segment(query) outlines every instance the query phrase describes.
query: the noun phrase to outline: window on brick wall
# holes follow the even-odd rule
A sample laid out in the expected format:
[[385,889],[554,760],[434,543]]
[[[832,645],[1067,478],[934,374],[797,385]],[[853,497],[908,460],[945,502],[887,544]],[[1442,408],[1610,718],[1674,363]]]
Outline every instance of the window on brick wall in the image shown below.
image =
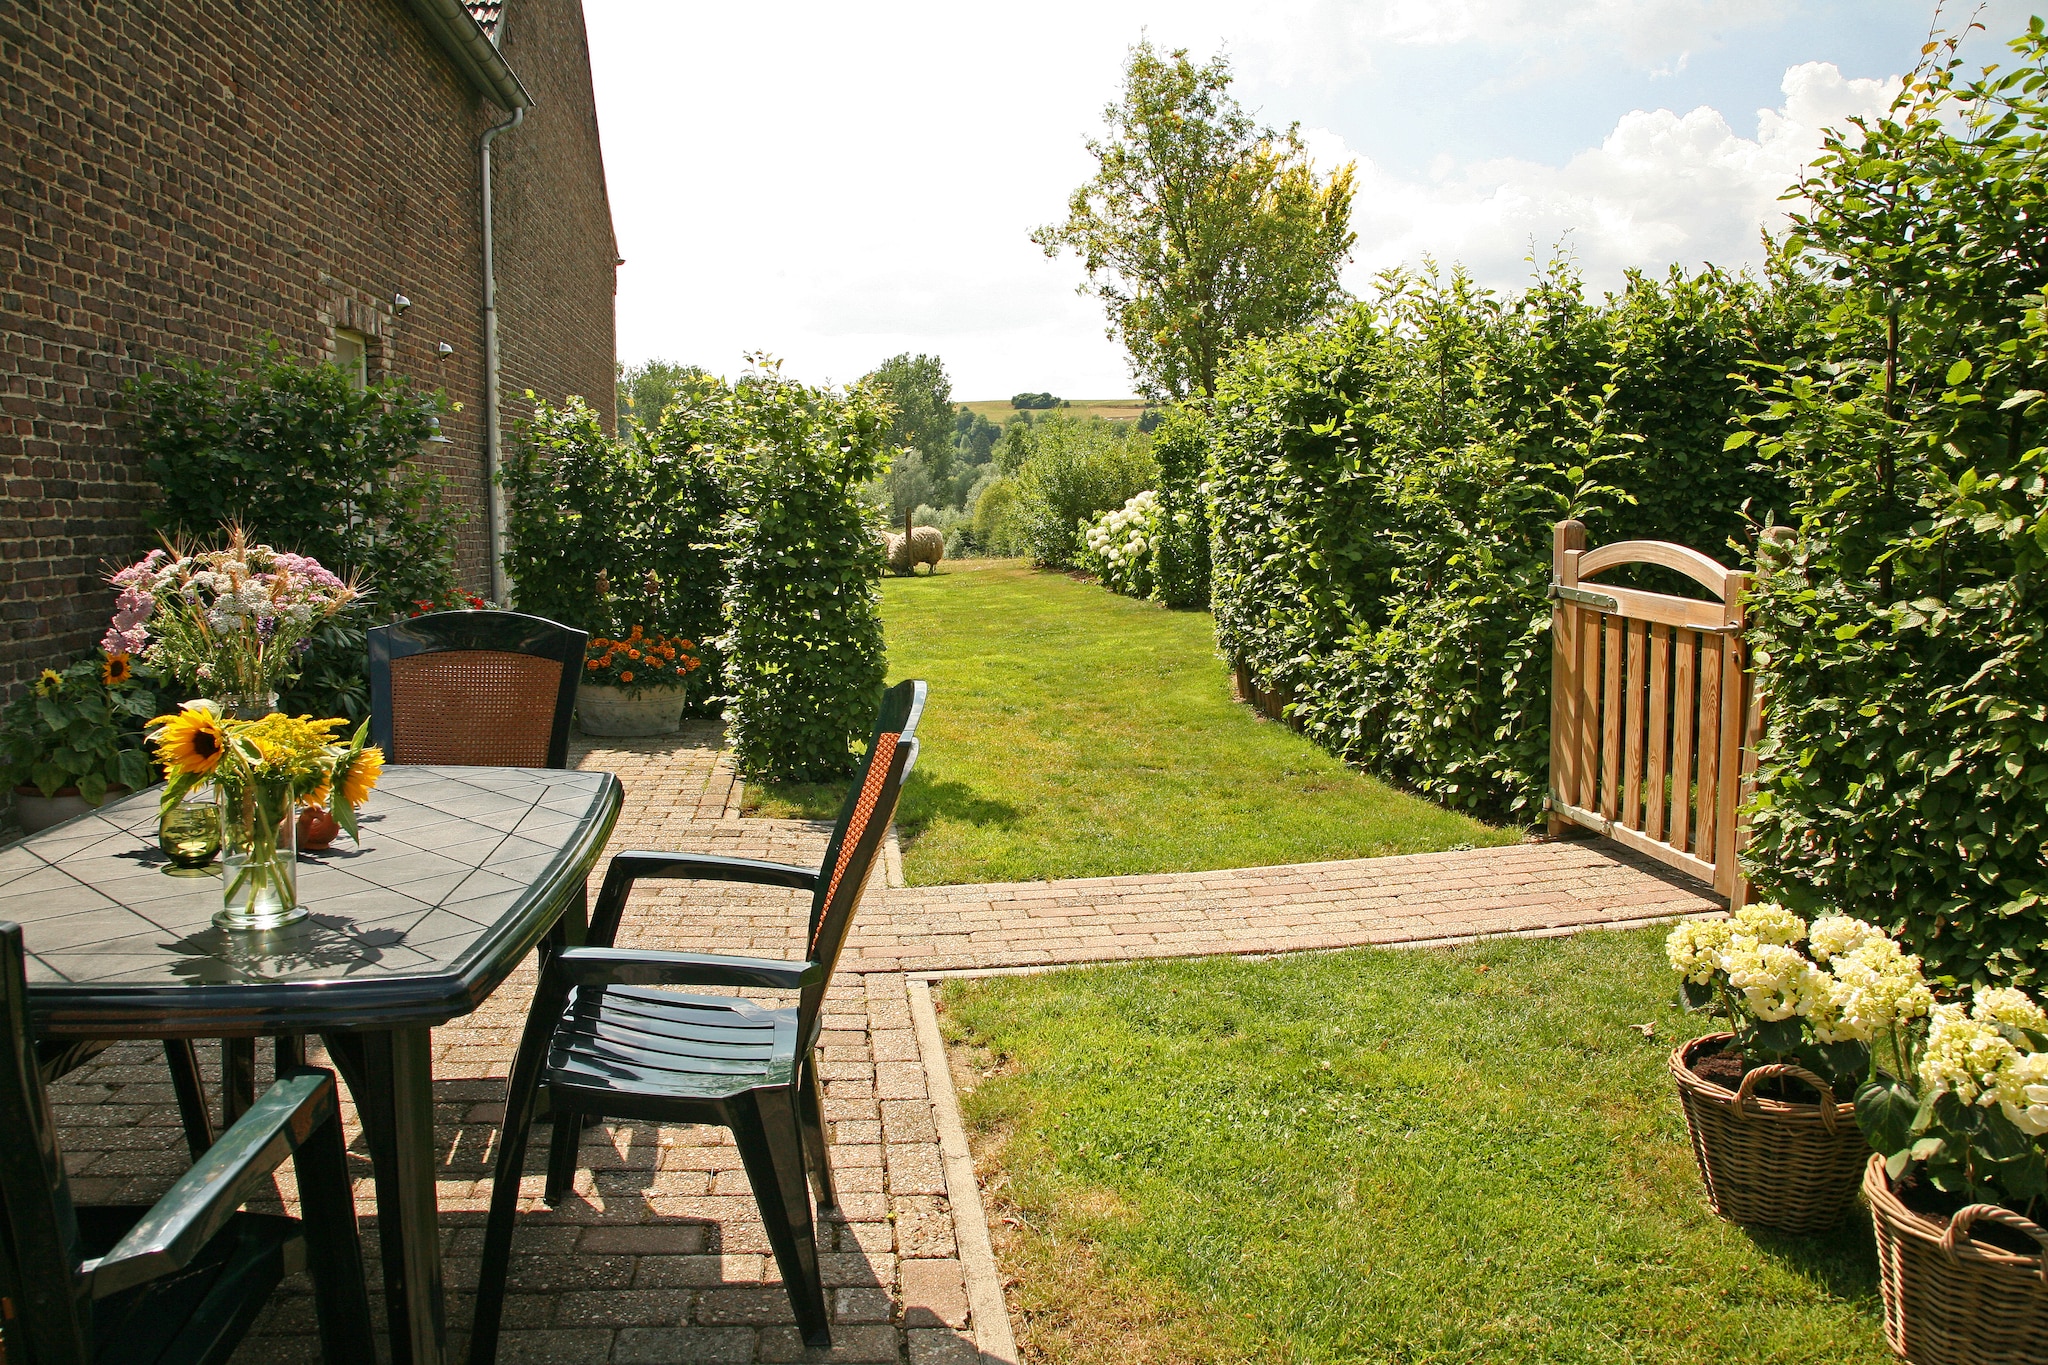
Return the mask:
[[363,389],[367,383],[368,340],[362,333],[347,329],[337,329],[334,336],[333,349],[334,363],[348,375],[356,388]]

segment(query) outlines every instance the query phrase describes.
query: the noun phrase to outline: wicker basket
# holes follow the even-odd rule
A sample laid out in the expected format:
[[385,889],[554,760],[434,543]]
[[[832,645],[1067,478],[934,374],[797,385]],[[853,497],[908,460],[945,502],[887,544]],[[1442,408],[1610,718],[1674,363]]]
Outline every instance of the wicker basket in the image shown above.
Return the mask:
[[[1720,1217],[1736,1223],[1791,1233],[1819,1232],[1837,1225],[1853,1206],[1869,1150],[1855,1122],[1853,1105],[1836,1105],[1831,1089],[1811,1072],[1789,1065],[1766,1065],[1747,1072],[1735,1093],[1699,1077],[1690,1069],[1693,1059],[1716,1050],[1733,1035],[1723,1033],[1696,1039],[1676,1049],[1669,1060],[1711,1207]],[[1779,1076],[1800,1080],[1818,1091],[1819,1104],[1791,1103],[1753,1095],[1756,1085]]]
[[[1992,1204],[1963,1207],[1946,1222],[1910,1210],[1893,1191],[1880,1156],[1870,1158],[1863,1185],[1872,1210],[1879,1260],[1886,1335],[1891,1349],[1913,1365],[2037,1365],[2048,1357],[2048,1231],[2019,1215]],[[1971,1240],[1971,1226],[1988,1220],[2019,1230],[2043,1245],[2042,1254],[2024,1256]]]

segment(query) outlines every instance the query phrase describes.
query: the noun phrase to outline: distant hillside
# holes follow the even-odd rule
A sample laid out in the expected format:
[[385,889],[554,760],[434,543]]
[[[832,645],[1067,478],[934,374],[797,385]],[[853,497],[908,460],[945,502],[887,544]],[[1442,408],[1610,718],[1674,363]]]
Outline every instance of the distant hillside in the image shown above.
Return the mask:
[[[1074,416],[1097,416],[1114,421],[1136,421],[1145,410],[1145,401],[1136,397],[1101,400],[1071,400],[1062,411]],[[958,404],[999,425],[1015,410],[1007,397],[1002,399],[966,401]],[[1034,413],[1034,418],[1043,415],[1043,410]]]

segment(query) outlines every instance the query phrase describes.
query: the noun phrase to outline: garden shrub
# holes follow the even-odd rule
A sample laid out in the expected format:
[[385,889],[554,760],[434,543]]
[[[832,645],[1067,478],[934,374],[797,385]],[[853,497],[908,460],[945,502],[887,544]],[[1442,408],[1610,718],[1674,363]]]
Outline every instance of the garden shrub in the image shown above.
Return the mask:
[[333,618],[316,635],[297,684],[282,698],[287,707],[319,716],[367,715],[365,626],[403,615],[414,600],[440,598],[455,590],[455,531],[462,518],[445,501],[446,480],[418,460],[447,406],[441,394],[420,394],[399,378],[358,387],[338,366],[294,361],[272,343],[257,350],[244,365],[211,369],[188,363],[130,382],[135,441],[160,492],[148,515],[152,528],[168,536],[212,541],[227,523],[239,523],[252,539],[316,559],[364,589],[366,602]]
[[[1247,345],[1219,379],[1210,416],[1212,587],[1220,645],[1287,701],[1289,717],[1325,748],[1464,810],[1533,821],[1545,789],[1549,739],[1549,573],[1552,524],[1569,515],[1587,520],[1595,544],[1644,534],[1718,552],[1742,519],[1742,498],[1767,506],[1777,495],[1769,472],[1729,477],[1719,467],[1727,420],[1743,397],[1733,368],[1756,361],[1755,342],[1781,326],[1775,291],[1712,271],[1660,282],[1633,276],[1622,295],[1594,303],[1569,268],[1554,266],[1518,295],[1480,290],[1460,272],[1388,275],[1376,295],[1318,329]],[[1650,530],[1635,518],[1652,490],[1669,522]],[[1685,338],[1712,337],[1708,360],[1691,363]]]
[[1814,313],[1805,346],[1758,389],[1767,407],[1730,445],[1750,441],[1794,483],[1793,542],[1754,593],[1751,637],[1759,683],[1769,698],[1749,859],[1758,885],[1795,908],[1852,913],[1891,928],[1940,975],[2039,986],[2048,970],[2048,764],[2048,431],[2048,325],[2042,313],[2048,266],[2040,244],[2048,193],[2041,148],[2048,137],[2048,39],[2038,18],[2013,46],[2022,60],[2010,71],[1964,81],[1947,47],[1910,79],[1890,113],[1828,139],[1803,188],[1812,208],[1795,223],[1794,245],[1807,269],[1840,282],[1836,305]]
[[1158,471],[1149,451],[1150,440],[1127,426],[1096,418],[1078,419],[1056,411],[1027,428],[1013,428],[1008,440],[1023,447],[1015,481],[1022,547],[1038,564],[1056,568],[1076,568],[1081,545],[1080,525],[1154,485]]
[[1205,413],[1196,402],[1185,402],[1164,411],[1153,410],[1147,413],[1160,419],[1152,426],[1151,451],[1158,465],[1158,525],[1153,566],[1154,584],[1150,594],[1171,608],[1206,609],[1210,603],[1210,531],[1206,492],[1209,430]]
[[881,396],[860,385],[843,392],[796,384],[768,363],[737,385],[725,400],[723,470],[732,501],[720,533],[728,571],[723,601],[726,631],[715,643],[723,653],[728,727],[738,769],[752,779],[826,782],[852,770],[851,744],[867,734],[886,669],[878,591],[883,558],[876,521],[859,489],[886,466],[887,412]]
[[983,552],[998,557],[1016,557],[1026,553],[1020,504],[1016,479],[998,474],[982,486],[973,501],[972,535],[975,545]]
[[1110,591],[1145,599],[1156,595],[1156,556],[1162,518],[1158,494],[1148,489],[1084,527],[1078,566],[1096,576]]
[[684,637],[701,646],[722,630],[721,603],[726,574],[717,537],[730,504],[717,453],[729,436],[730,402],[723,384],[707,380],[679,390],[656,420],[631,426],[618,441],[607,436],[596,413],[575,396],[560,406],[541,401],[517,428],[501,474],[509,494],[507,570],[514,582],[520,609],[606,636],[620,636],[636,624],[653,634]]

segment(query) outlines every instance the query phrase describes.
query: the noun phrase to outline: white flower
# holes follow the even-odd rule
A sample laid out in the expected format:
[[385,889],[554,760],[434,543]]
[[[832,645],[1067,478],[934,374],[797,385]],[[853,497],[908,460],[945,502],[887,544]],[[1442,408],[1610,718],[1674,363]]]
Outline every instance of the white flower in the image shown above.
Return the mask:
[[1671,930],[1666,941],[1666,952],[1673,969],[1696,984],[1705,984],[1719,965],[1719,954],[1730,942],[1733,930],[1732,922],[1724,918],[1708,920],[1693,920],[1681,922]]
[[1736,931],[1754,938],[1762,944],[1782,946],[1799,942],[1807,936],[1807,925],[1803,919],[1773,903],[1761,903],[1743,907],[1734,916]]
[[1999,1098],[1997,1088],[2001,1073],[2018,1061],[2021,1055],[1991,1024],[1969,1018],[1960,1004],[1936,1005],[1918,1071],[1921,1082],[1935,1091],[1950,1091],[1966,1103],[1989,1103]]
[[2008,987],[1995,988],[1978,988],[1974,993],[1972,1016],[1977,1020],[1992,1024],[2039,1032],[2048,1031],[2048,1014],[2021,990]]
[[2002,1111],[2013,1124],[2030,1137],[2048,1136],[2048,1052],[2024,1054],[2002,1070],[1996,1078],[1996,1094]]
[[1809,950],[1814,960],[1824,964],[1834,957],[1850,953],[1872,939],[1885,937],[1883,931],[1866,922],[1845,916],[1827,916],[1815,920],[1811,926],[1808,938]]
[[1824,988],[1820,975],[1802,955],[1788,946],[1761,942],[1738,934],[1721,954],[1721,965],[1733,987],[1743,992],[1749,1010],[1760,1019],[1771,1023],[1810,1013]]
[[1836,1027],[1844,1036],[1866,1039],[1896,1026],[1899,1022],[1925,1016],[1933,1005],[1932,994],[1923,977],[1920,957],[1903,954],[1894,940],[1880,936],[1866,940],[1849,952],[1835,955],[1830,964],[1833,979],[1828,988],[1834,1012],[1841,1022]]

